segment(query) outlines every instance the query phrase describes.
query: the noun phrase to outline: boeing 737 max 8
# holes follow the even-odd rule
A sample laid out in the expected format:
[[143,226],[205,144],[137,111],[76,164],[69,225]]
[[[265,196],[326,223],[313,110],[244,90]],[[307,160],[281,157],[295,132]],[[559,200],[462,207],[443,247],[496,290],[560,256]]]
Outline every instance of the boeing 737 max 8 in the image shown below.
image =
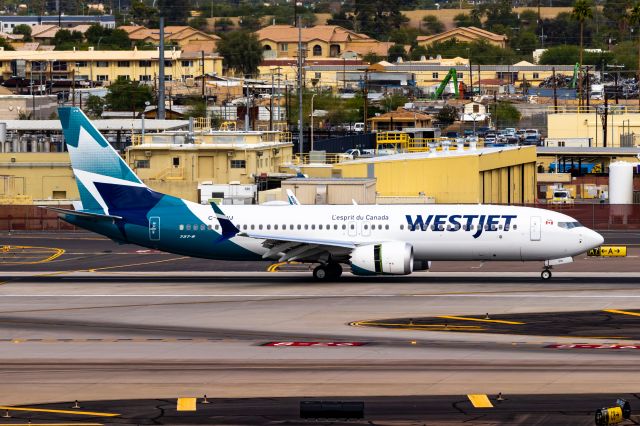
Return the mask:
[[53,208],[66,221],[123,243],[130,243],[163,251],[207,259],[297,261],[317,263],[313,276],[319,279],[337,279],[343,270],[340,264],[349,264],[353,273],[359,275],[389,274],[406,275],[414,271],[427,269],[433,260],[484,260],[545,261],[542,279],[551,279],[551,266],[572,262],[572,257],[602,244],[603,237],[563,213],[536,208],[496,205],[325,205],[222,206],[198,204],[154,191],[143,183],[77,107],[61,107],[59,114],[78,187],[82,206],[73,210]]

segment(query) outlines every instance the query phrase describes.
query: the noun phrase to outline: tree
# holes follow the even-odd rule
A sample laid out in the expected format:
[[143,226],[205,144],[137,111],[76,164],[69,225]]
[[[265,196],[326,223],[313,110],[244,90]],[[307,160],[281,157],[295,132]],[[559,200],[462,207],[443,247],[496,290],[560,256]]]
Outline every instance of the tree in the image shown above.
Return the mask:
[[165,18],[165,25],[186,25],[188,14],[191,8],[188,0],[158,0],[157,5],[158,3],[159,14]]
[[144,1],[134,0],[131,5],[130,9],[132,14],[132,18],[135,23],[147,26],[157,27],[158,17],[158,11],[156,8],[148,6]]
[[120,29],[114,29],[103,27],[98,24],[94,24],[89,27],[85,33],[85,37],[88,43],[98,49],[107,50],[128,50],[131,46],[131,41],[125,31]]
[[499,102],[492,104],[489,109],[494,123],[498,123],[503,127],[507,126],[511,126],[516,127],[519,122],[521,117],[521,113],[509,102],[503,101],[499,101]]
[[472,42],[473,43],[460,42],[455,39],[451,39],[441,43],[432,43],[427,48],[428,55],[436,57],[439,53],[443,58],[468,57],[472,64],[510,64],[514,63],[515,55],[511,49],[504,49],[484,41]]
[[410,55],[410,59],[413,61],[419,61],[423,55],[424,56],[426,57],[428,56],[428,52],[426,48],[424,46],[418,45],[411,50]]
[[31,26],[30,26],[26,24],[21,24],[16,26],[15,26],[13,30],[13,34],[22,34],[23,36],[23,41],[28,42],[32,41],[32,30]]
[[452,105],[444,105],[441,110],[437,113],[435,117],[438,122],[445,126],[449,126],[459,119],[459,113],[456,107]]
[[414,45],[417,37],[419,33],[417,29],[408,27],[404,27],[393,31],[389,34],[389,41],[397,44],[408,45]]
[[105,100],[99,96],[91,95],[86,100],[86,108],[89,112],[92,117],[99,118],[102,114],[104,110],[105,104]]
[[369,52],[363,56],[363,61],[368,63],[371,64],[377,63],[383,60],[384,58],[372,52]]
[[[628,20],[631,25],[636,27],[636,30],[640,25],[640,3],[636,3],[629,12],[628,16]],[[638,59],[637,76],[637,81],[640,82],[640,31],[638,31]],[[640,103],[640,96],[639,101]]]
[[409,20],[401,13],[400,0],[355,0],[355,4],[354,8],[355,14],[355,23],[354,30],[368,35],[375,38],[380,38],[381,35],[385,36],[395,29],[398,29]]
[[436,16],[432,15],[427,15],[422,18],[422,26],[426,29],[425,33],[430,35],[435,34],[442,33],[444,30],[444,25]]
[[233,27],[233,23],[230,19],[226,18],[219,18],[221,19],[216,19],[214,23],[214,31],[218,33],[222,33],[226,32],[232,28]]
[[[580,52],[579,63],[581,68],[583,64],[583,42],[584,22],[588,19],[593,17],[592,9],[591,8],[591,4],[589,0],[577,0],[572,11],[572,17],[580,23]],[[582,101],[582,74],[580,71],[578,78],[578,92],[580,96],[580,104]]]
[[[555,46],[548,49],[541,55],[539,62],[542,65],[549,65],[574,64],[579,62],[579,47],[572,45],[562,45],[560,46]],[[608,52],[598,53],[592,52],[584,52],[583,57],[583,65],[600,65],[604,62],[609,63],[616,62],[614,59],[614,52]]]
[[407,59],[407,56],[406,51],[404,46],[399,44],[394,44],[389,48],[388,53],[388,61],[391,62],[395,62],[399,59],[397,58]]
[[262,60],[263,49],[255,34],[244,31],[233,31],[223,35],[221,39],[217,44],[218,52],[224,59],[224,63],[228,68],[245,75],[253,75],[257,74],[259,64]]
[[147,102],[151,102],[153,98],[151,87],[145,85],[141,85],[138,81],[133,82],[125,79],[119,79],[109,86],[105,100],[110,109],[124,111],[132,111],[135,115],[135,111],[144,109]]
[[56,33],[53,40],[53,44],[55,45],[55,50],[71,50],[74,48],[79,49],[83,42],[83,36],[81,32],[75,31],[72,32],[68,30],[64,29],[59,29]]
[[189,26],[205,32],[208,31],[208,24],[207,19],[203,16],[196,16],[198,17],[191,18],[189,21]]
[[256,31],[260,29],[261,25],[261,21],[260,17],[252,15],[247,15],[241,17],[239,21],[240,26],[243,30],[250,31]]

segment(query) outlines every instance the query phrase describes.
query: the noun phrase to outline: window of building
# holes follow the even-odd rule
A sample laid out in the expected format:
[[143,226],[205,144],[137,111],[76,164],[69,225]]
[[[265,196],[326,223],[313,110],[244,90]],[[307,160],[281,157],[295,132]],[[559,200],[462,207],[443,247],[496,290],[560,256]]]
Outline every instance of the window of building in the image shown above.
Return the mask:
[[130,62],[128,61],[117,61],[117,66],[119,67],[123,67],[127,68],[130,67]]
[[461,72],[457,73],[457,78],[463,78],[463,74],[464,73]]
[[148,159],[144,159],[146,160],[135,160],[134,163],[134,168],[150,168],[150,160]]
[[180,165],[180,157],[173,157],[172,159],[172,163],[173,167],[179,167]]
[[173,79],[172,80],[172,75],[165,75],[165,76],[164,80],[167,81],[172,81]]
[[193,75],[191,74],[186,74],[182,76],[182,80],[184,81],[184,80],[193,78]]
[[109,76],[107,75],[97,75],[97,81],[107,81],[109,80]]
[[55,199],[65,199],[67,198],[66,191],[60,190],[56,190],[52,191],[52,198]]
[[535,72],[533,74],[533,79],[539,79],[539,73]]
[[119,75],[117,76],[117,80],[124,80],[128,81],[130,78],[131,77],[127,74],[128,75]]
[[87,61],[76,61],[75,63],[75,67],[78,67],[83,68],[88,66],[88,65]]
[[150,67],[151,65],[151,61],[149,60],[140,60],[138,63],[139,67]]
[[151,75],[139,75],[139,81],[151,81]]
[[434,79],[438,79],[439,77],[439,73],[437,72],[433,72],[432,74],[432,78]]
[[283,52],[289,51],[288,50],[288,44],[286,43],[279,43],[279,50]]
[[322,47],[319,45],[314,45],[313,48],[313,56],[322,56]]
[[96,67],[107,67],[109,66],[108,61],[96,61]]
[[244,160],[231,160],[230,165],[231,168],[246,168],[246,161]]
[[480,105],[476,104],[473,104],[472,107],[473,109],[473,113],[479,113],[480,111]]
[[315,78],[317,79],[321,79],[321,73],[319,72],[315,72]]
[[193,67],[193,61],[191,60],[182,60],[181,63],[182,67]]
[[68,65],[66,61],[55,61],[52,63],[52,67],[53,71],[66,71],[67,69],[67,65]]
[[165,60],[164,62],[164,66],[167,67],[171,67],[172,65],[172,61],[170,60]]

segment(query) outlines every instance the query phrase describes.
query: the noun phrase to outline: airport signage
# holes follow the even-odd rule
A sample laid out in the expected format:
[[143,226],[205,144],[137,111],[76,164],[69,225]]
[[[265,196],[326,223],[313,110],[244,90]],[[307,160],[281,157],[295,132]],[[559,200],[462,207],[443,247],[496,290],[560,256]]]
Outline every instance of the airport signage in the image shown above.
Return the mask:
[[587,254],[588,256],[609,257],[626,257],[627,253],[627,246],[601,246],[601,247],[589,250]]
[[623,345],[619,344],[554,344],[545,346],[545,348],[558,349],[633,349],[640,350],[640,344]]
[[367,342],[315,342],[293,341],[282,341],[280,342],[269,342],[262,344],[262,346],[279,347],[351,347],[362,346],[367,344]]

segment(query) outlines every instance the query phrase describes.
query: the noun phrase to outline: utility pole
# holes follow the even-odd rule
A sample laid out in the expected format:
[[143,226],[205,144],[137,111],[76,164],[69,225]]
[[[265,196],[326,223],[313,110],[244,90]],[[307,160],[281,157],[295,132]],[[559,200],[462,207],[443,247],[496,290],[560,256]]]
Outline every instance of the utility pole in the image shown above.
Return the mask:
[[[298,120],[299,140],[299,147],[300,159],[302,162],[303,152],[303,104],[303,78],[304,54],[302,44],[302,32],[301,21],[299,17],[297,18],[298,32],[298,99],[299,115]],[[295,0],[294,2],[294,8],[295,6]]]
[[368,119],[367,121],[368,115],[368,69],[365,69],[364,78],[364,84],[363,88],[364,96],[364,134],[368,133]]
[[158,60],[159,68],[158,95],[157,116],[158,119],[164,120],[166,115],[165,112],[165,89],[164,50],[164,17],[160,17],[159,20],[159,62]]
[[271,79],[271,90],[270,105],[269,126],[269,130],[273,132],[273,119],[274,99],[274,76],[272,72]]
[[205,99],[205,54],[203,50],[201,52],[201,64],[202,84],[202,98]]
[[556,78],[555,67],[552,67],[553,90],[553,92],[554,110],[557,114],[558,109],[557,98],[557,87]]
[[607,148],[607,137],[608,105],[608,95],[605,89],[604,92],[604,112],[602,117],[603,137],[603,147]]

